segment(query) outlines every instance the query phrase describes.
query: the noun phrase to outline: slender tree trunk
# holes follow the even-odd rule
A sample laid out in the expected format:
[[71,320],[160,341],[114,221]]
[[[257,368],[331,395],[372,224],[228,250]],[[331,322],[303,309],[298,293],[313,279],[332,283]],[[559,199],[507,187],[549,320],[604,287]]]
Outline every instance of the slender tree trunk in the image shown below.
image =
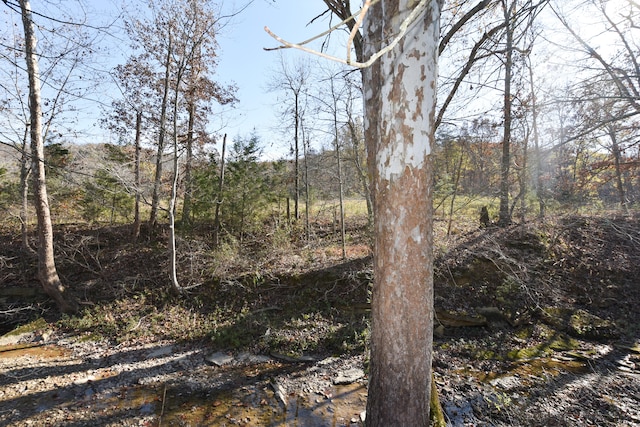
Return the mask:
[[219,246],[220,220],[220,215],[221,205],[223,201],[222,196],[224,188],[225,164],[225,154],[227,134],[224,134],[222,146],[220,169],[218,193],[216,197],[215,213],[214,220],[214,246],[217,247]]
[[45,291],[56,303],[61,312],[74,313],[78,308],[76,301],[71,297],[59,278],[55,264],[54,253],[53,232],[46,183],[44,157],[44,145],[42,135],[42,117],[39,68],[36,53],[36,39],[29,0],[19,0],[21,11],[25,37],[25,56],[29,80],[29,104],[31,120],[30,127],[35,202],[38,224],[38,277]]
[[464,147],[461,147],[460,156],[457,165],[454,183],[453,193],[451,199],[449,213],[449,219],[447,229],[447,237],[451,234],[452,225],[453,221],[453,215],[455,203],[455,199],[456,199],[461,175],[462,167],[464,156]]
[[500,186],[500,196],[499,225],[506,226],[511,223],[511,219],[509,205],[509,186],[510,156],[511,122],[512,117],[511,109],[512,105],[511,94],[512,65],[513,47],[513,27],[511,24],[511,16],[512,12],[515,8],[515,0],[509,7],[507,0],[503,0],[504,17],[506,24],[506,49],[505,70],[504,111],[504,130],[501,165]]
[[615,130],[612,126],[608,126],[608,131],[612,144],[612,152],[614,159],[615,175],[616,183],[616,187],[618,194],[621,209],[627,212],[627,200],[624,186],[622,177],[620,157],[621,157],[620,150],[616,135]]
[[151,209],[149,223],[151,229],[156,228],[161,188],[163,161],[163,155],[165,142],[166,126],[166,118],[171,72],[172,37],[170,32],[168,35],[168,43],[166,60],[162,102],[161,106],[160,123],[160,127],[158,141],[158,146],[154,182]]
[[528,152],[528,148],[529,136],[527,135],[524,141],[523,152],[522,169],[520,173],[521,202],[520,220],[523,225],[526,221],[527,201],[527,193],[528,159],[529,157]]
[[542,175],[542,157],[539,141],[538,126],[537,122],[538,116],[538,112],[534,81],[533,68],[528,60],[527,64],[529,72],[532,98],[532,128],[536,161],[536,173],[535,177],[536,187],[536,195],[538,200],[539,210],[538,217],[541,219],[545,217],[545,213],[546,204],[544,194]]
[[303,125],[302,129],[303,147],[303,154],[304,158],[303,162],[305,182],[305,223],[306,241],[311,242],[310,216],[311,202],[309,174],[308,150],[309,146],[309,140],[305,138],[304,131],[305,129]]
[[335,93],[334,88],[334,82],[331,78],[331,83],[333,106],[333,114],[334,134],[335,148],[337,167],[338,178],[339,196],[340,222],[342,254],[342,258],[346,260],[346,243],[345,220],[343,186],[342,165],[340,151],[338,121],[337,110],[338,94]]
[[[398,44],[362,73],[365,98],[365,135],[369,151],[369,165],[374,195],[374,221],[375,237],[371,332],[371,359],[366,422],[367,426],[429,426],[433,322],[432,179],[431,147],[434,141],[434,126],[440,10],[440,1],[430,1]],[[381,0],[371,6],[364,25],[365,57],[369,57],[386,45],[388,39],[398,34],[400,24],[418,2],[405,0]]]
[[141,181],[140,164],[141,146],[140,142],[141,138],[141,132],[142,112],[138,111],[136,115],[135,153],[135,164],[134,168],[135,182],[135,201],[133,231],[132,233],[134,241],[137,241],[140,235],[141,223],[140,212],[141,190]]
[[29,203],[28,199],[29,187],[29,177],[31,174],[31,169],[29,165],[28,145],[27,141],[29,133],[30,124],[25,127],[25,133],[23,138],[21,150],[20,171],[21,208],[20,212],[21,232],[22,246],[25,251],[33,254],[37,253],[31,246],[29,242],[28,227],[29,214],[28,209]]
[[182,223],[186,225],[191,225],[191,210],[192,200],[191,196],[192,190],[192,179],[193,149],[193,138],[195,114],[195,103],[191,102],[189,105],[189,112],[188,127],[186,145],[185,172],[184,181],[185,185],[182,216]]
[[181,293],[182,289],[177,277],[177,258],[176,235],[175,225],[177,193],[178,187],[179,168],[178,135],[178,111],[179,89],[182,78],[183,67],[179,66],[177,71],[173,104],[173,151],[172,162],[173,174],[170,199],[168,214],[169,218],[169,229],[170,233],[169,237],[170,259],[170,277],[174,291]]
[[294,184],[295,188],[294,201],[294,220],[298,221],[300,217],[299,214],[299,205],[300,183],[299,154],[299,124],[300,120],[299,113],[299,94],[297,91],[295,94],[295,101],[294,124],[295,127],[294,132],[294,154],[295,158],[294,163]]
[[369,226],[373,225],[373,205],[371,195],[371,191],[369,183],[369,177],[365,168],[362,163],[363,160],[360,153],[360,142],[355,129],[354,123],[349,118],[348,124],[350,131],[350,137],[354,153],[353,161],[356,168],[366,203],[367,209],[367,217]]

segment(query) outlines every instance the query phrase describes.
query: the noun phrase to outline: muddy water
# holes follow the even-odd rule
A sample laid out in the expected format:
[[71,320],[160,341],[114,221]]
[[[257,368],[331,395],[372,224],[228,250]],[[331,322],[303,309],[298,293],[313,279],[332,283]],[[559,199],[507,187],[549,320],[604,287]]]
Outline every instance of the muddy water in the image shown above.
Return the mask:
[[362,384],[330,387],[323,395],[308,395],[288,396],[286,409],[271,388],[253,385],[217,393],[195,392],[186,392],[162,386],[156,387],[141,386],[122,390],[119,394],[95,403],[92,410],[116,409],[126,411],[137,410],[142,415],[156,415],[160,426],[217,426],[228,425],[282,427],[286,426],[315,427],[333,427],[359,425],[359,413],[355,408],[364,408],[366,403],[366,389]]
[[26,344],[17,344],[11,345],[0,346],[0,358],[15,358],[28,356],[34,358],[41,359],[60,358],[69,356],[72,353],[67,349],[54,345]]
[[[145,425],[162,426],[266,426],[271,427],[360,426],[360,414],[366,406],[366,387],[358,383],[341,386],[330,385],[318,391],[276,393],[272,378],[279,378],[280,365],[271,363],[241,367],[233,367],[225,371],[231,380],[221,389],[215,385],[193,389],[181,384],[180,375],[190,376],[189,372],[180,373],[166,384],[155,382],[142,385],[136,381],[124,381],[111,367],[92,369],[74,357],[69,349],[54,345],[29,345],[0,346],[0,358],[9,363],[20,360],[20,366],[13,365],[22,378],[5,377],[5,387],[14,387],[21,382],[22,394],[5,394],[0,383],[0,410],[14,411],[16,425],[38,425],[44,419],[50,420],[52,415],[81,423],[97,418],[103,422],[128,419],[136,425],[134,420],[147,420]],[[205,368],[201,373],[205,377],[214,368]],[[5,373],[11,373],[11,367]]]

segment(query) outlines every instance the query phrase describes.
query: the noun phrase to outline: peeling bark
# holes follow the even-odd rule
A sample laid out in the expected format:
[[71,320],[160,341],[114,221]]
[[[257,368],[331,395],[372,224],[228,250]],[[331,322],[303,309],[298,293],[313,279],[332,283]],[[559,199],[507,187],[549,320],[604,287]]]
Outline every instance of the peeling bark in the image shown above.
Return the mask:
[[[370,380],[366,422],[368,426],[429,426],[429,418],[433,317],[432,184],[431,147],[434,136],[436,85],[440,6],[439,1],[432,1],[396,47],[363,72],[365,95],[365,129],[373,191],[375,234]],[[371,7],[364,26],[365,58],[383,48],[388,39],[398,33],[399,25],[418,2],[406,0],[382,1]]]

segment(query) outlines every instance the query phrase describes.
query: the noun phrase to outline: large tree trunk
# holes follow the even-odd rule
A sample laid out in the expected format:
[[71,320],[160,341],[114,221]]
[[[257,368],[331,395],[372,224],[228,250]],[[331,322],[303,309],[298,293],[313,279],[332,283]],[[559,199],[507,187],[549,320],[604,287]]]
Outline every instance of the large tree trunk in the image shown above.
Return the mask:
[[[400,42],[362,74],[365,97],[365,128],[373,190],[375,242],[374,257],[374,284],[372,302],[371,360],[366,422],[367,426],[429,426],[433,317],[432,182],[431,147],[433,143],[437,72],[437,55],[439,35],[440,1],[430,1]],[[369,57],[387,44],[390,37],[398,35],[400,25],[418,2],[405,0],[382,0],[370,7],[364,26],[365,58]]]
[[78,308],[74,299],[70,296],[60,280],[57,271],[54,258],[53,234],[46,183],[44,157],[44,145],[42,135],[42,117],[39,69],[36,54],[36,41],[30,5],[29,0],[19,0],[20,5],[25,37],[26,62],[29,80],[29,103],[31,120],[30,127],[35,201],[38,225],[38,277],[45,291],[56,303],[61,312],[71,313],[76,312]]

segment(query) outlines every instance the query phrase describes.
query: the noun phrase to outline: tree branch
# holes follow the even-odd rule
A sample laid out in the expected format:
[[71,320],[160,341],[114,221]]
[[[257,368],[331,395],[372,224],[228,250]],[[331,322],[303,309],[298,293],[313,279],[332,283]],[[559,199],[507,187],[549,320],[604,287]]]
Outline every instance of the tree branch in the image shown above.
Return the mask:
[[459,20],[458,20],[442,39],[439,46],[439,55],[443,52],[451,38],[459,31],[461,27],[465,24],[473,17],[483,9],[489,5],[492,0],[481,0],[476,6],[469,11]]
[[[348,57],[345,59],[325,54],[302,45],[308,42],[298,43],[292,43],[285,40],[275,34],[267,27],[264,28],[267,33],[283,45],[275,48],[265,48],[265,50],[272,50],[286,48],[294,48],[334,61],[358,68],[366,68],[372,65],[380,57],[394,48],[405,35],[409,27],[426,7],[428,0],[421,0],[419,4],[413,9],[399,27],[399,32],[389,44],[373,55],[366,62],[354,61],[350,61]],[[380,0],[367,0],[365,4],[369,6]],[[322,36],[316,36],[315,39]],[[353,14],[350,19],[354,18]]]

